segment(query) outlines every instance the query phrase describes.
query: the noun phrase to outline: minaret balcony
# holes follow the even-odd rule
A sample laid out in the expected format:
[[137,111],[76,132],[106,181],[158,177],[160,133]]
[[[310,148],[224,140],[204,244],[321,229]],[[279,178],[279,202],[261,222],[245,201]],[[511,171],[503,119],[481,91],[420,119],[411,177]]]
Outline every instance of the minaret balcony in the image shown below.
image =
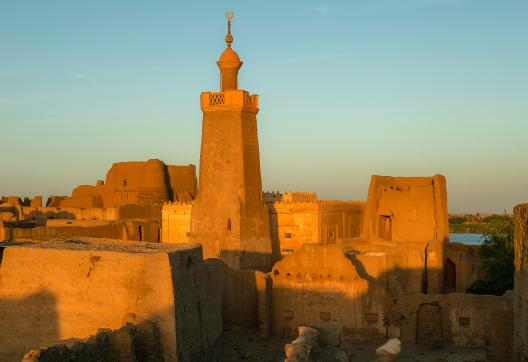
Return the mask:
[[203,111],[208,110],[229,110],[234,108],[246,111],[258,112],[258,95],[250,95],[249,92],[242,90],[230,90],[232,91],[216,92],[205,92],[201,93],[201,108]]

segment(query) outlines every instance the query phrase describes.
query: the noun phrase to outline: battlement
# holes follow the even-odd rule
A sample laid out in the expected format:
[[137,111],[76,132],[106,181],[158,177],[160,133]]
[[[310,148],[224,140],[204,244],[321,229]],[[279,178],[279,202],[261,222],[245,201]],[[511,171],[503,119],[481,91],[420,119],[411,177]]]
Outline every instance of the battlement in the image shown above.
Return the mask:
[[163,204],[163,208],[177,207],[182,206],[191,206],[193,202],[193,200],[184,200],[186,201],[181,201],[167,202]]
[[351,205],[360,205],[358,206],[366,205],[366,201],[360,200],[346,200],[333,199],[329,200],[318,200],[318,201],[320,204],[331,205],[346,204]]
[[324,200],[318,199],[316,192],[312,192],[296,191],[286,192],[282,193],[277,191],[273,191],[269,192],[264,192],[263,195],[264,201],[269,204],[274,203],[317,203],[321,206],[326,207],[339,206],[365,206],[367,202],[360,200],[340,200],[336,199],[332,200]]
[[319,200],[315,192],[301,192],[297,191],[281,193],[276,191],[264,192],[263,195],[264,200],[269,210],[274,210],[276,213],[279,210],[287,210],[292,211],[291,207],[294,206],[304,208],[304,210],[318,210],[323,212],[328,211],[332,212],[338,210],[342,210],[346,209],[363,211],[366,205],[366,201],[358,200],[340,200],[336,199],[328,200]]
[[203,92],[201,95],[201,108],[203,111],[208,110],[220,110],[233,107],[255,112],[258,112],[258,95],[250,95],[249,92],[242,90],[230,90],[232,91],[216,92]]
[[272,192],[264,192],[263,196],[265,203],[273,203],[277,202],[282,203],[295,203],[308,202],[313,203],[318,202],[317,195],[315,192],[310,192],[294,191],[281,193],[281,192],[274,191]]
[[365,201],[357,200],[318,200],[318,203],[321,208],[326,209],[324,208],[343,207],[356,207],[364,209],[363,208],[365,207],[366,203]]
[[271,203],[278,202],[282,202],[282,193],[278,191],[265,191],[261,194],[263,194],[263,198],[265,203]]

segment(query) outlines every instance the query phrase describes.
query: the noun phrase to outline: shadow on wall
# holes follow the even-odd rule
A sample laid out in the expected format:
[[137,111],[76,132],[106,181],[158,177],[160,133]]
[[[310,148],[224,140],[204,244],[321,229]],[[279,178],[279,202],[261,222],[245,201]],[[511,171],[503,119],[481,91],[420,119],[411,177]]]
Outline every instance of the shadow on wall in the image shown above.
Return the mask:
[[[182,325],[175,330],[175,339],[167,340],[165,336],[160,336],[160,330],[156,321],[165,321],[174,318],[174,310],[165,310],[146,316],[141,316],[131,313],[123,315],[120,330],[127,333],[113,333],[104,325],[99,329],[85,335],[60,339],[60,325],[66,323],[82,323],[84,321],[60,320],[55,309],[57,301],[54,296],[46,291],[41,291],[23,299],[0,299],[0,325],[7,328],[0,329],[0,361],[19,361],[30,351],[34,361],[69,361],[73,360],[90,361],[94,360],[103,361],[129,360],[146,361],[166,361],[167,350],[177,350],[177,361],[195,361],[204,355],[216,341],[221,333],[221,323],[219,323],[220,332],[207,334],[207,330],[214,323],[207,323],[207,315],[202,315],[198,318],[189,317],[185,320],[180,319],[186,314],[179,310],[183,307],[176,308],[177,320]],[[72,343],[82,342],[72,348]],[[109,303],[108,308],[113,308]]]
[[[266,272],[270,270],[270,266],[272,266],[275,260],[281,259],[279,254],[279,256],[268,253],[264,253],[251,251],[237,250],[229,250],[221,249],[220,252],[219,259],[223,260],[227,264],[233,266],[238,266],[237,270],[238,269],[243,270],[255,269],[246,266],[268,266],[265,270]],[[264,268],[260,269],[264,271]]]
[[82,341],[75,340],[76,344],[72,345],[73,340],[66,341],[50,346],[44,346],[38,349],[28,352],[24,357],[24,361],[30,362],[45,361],[63,362],[70,361],[140,361],[163,362],[163,355],[158,325],[151,321],[137,321],[136,316],[131,313],[128,317],[129,319],[124,326],[116,330],[104,329],[99,330],[96,335],[90,337]]
[[21,211],[20,207],[13,206],[11,205],[7,206],[3,205],[0,204],[0,213],[7,213],[11,214],[14,220],[18,220],[20,215],[21,215]]
[[181,253],[169,254],[169,261],[171,270],[174,298],[174,311],[169,311],[175,319],[176,331],[177,361],[194,361],[211,348],[223,331],[220,287],[217,281],[217,266],[209,263],[202,263],[203,258],[201,248],[199,257]]
[[33,210],[24,218],[28,221],[34,221],[37,226],[45,226],[48,219],[71,219],[73,220],[77,218],[73,213],[66,211],[45,211],[45,212],[38,210]]
[[390,263],[382,255],[366,261],[360,257],[339,258],[335,253],[325,253],[322,249],[315,252],[312,257],[287,263],[278,262],[270,274],[273,278],[272,303],[272,330],[275,337],[292,338],[296,336],[298,326],[312,326],[322,331],[327,343],[350,349],[358,342],[370,343],[398,336],[404,343],[421,344],[431,346],[448,344],[457,346],[487,349],[492,358],[511,356],[512,326],[512,301],[509,297],[482,296],[454,293],[449,294],[423,293],[430,279],[439,274],[440,270],[410,268],[400,265],[386,266]]
[[272,265],[279,261],[281,258],[281,248],[278,227],[278,221],[276,213],[272,214],[270,212],[269,217],[269,222],[271,245],[271,249],[272,253],[271,260]]
[[25,352],[41,347],[41,346],[57,342],[59,337],[59,324],[56,306],[57,302],[55,296],[44,289],[41,290],[24,298],[16,298],[12,299],[0,298],[0,336],[0,356],[6,360],[10,361],[21,360]]
[[58,249],[34,247],[20,248],[24,243],[9,244],[4,248],[0,243],[2,262],[0,269],[0,360],[16,361],[29,351],[54,344],[83,340],[103,328],[117,329],[128,323],[140,326],[142,321],[152,321],[158,324],[164,360],[193,361],[210,348],[222,333],[220,299],[212,280],[215,271],[202,263],[201,249],[193,248],[165,254],[153,253],[147,257],[140,253],[99,253],[91,249],[83,249],[77,241],[73,243],[78,246],[68,249],[64,246]]

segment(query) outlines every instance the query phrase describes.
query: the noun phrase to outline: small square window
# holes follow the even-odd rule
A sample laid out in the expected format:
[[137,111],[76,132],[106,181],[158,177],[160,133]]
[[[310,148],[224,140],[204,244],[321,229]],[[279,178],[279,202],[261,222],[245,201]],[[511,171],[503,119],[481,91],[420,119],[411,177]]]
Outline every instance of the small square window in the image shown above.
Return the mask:
[[287,233],[284,234],[284,237],[287,238],[291,239],[292,237],[292,233],[287,232]]

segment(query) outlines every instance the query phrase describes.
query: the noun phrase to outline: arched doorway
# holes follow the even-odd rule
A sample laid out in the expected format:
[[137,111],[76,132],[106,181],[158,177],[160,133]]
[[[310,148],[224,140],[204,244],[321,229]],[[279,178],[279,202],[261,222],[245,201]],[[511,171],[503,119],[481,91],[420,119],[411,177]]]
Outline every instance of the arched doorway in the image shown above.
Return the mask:
[[444,264],[444,292],[447,293],[456,292],[456,265],[452,260],[448,258]]
[[438,304],[427,303],[420,305],[417,317],[417,332],[416,343],[418,344],[431,346],[436,343],[442,342],[441,308]]

